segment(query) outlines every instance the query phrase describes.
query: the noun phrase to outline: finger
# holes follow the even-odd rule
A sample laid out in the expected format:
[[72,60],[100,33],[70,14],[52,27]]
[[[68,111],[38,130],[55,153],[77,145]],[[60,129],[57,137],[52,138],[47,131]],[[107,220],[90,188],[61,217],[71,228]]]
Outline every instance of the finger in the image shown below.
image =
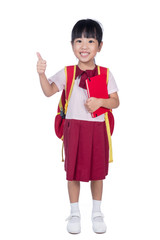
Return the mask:
[[89,98],[88,97],[87,102],[89,102],[93,99],[91,98]]
[[38,60],[43,60],[43,59],[40,54],[39,52],[35,53],[37,54]]
[[46,66],[47,64],[48,63],[44,60],[38,60],[37,65],[42,66]]
[[46,68],[47,67],[37,67],[38,70],[44,70],[45,72]]

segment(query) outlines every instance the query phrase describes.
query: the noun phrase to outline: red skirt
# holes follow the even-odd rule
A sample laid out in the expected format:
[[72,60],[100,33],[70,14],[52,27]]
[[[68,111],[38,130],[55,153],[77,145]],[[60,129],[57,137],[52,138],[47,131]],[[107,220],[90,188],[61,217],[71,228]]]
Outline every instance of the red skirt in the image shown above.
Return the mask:
[[105,122],[95,122],[79,120],[71,119],[65,119],[64,128],[64,136],[63,143],[64,141],[65,163],[66,179],[70,181],[82,181],[87,182],[91,180],[101,180],[106,178],[104,177],[108,174],[109,158],[109,148]]

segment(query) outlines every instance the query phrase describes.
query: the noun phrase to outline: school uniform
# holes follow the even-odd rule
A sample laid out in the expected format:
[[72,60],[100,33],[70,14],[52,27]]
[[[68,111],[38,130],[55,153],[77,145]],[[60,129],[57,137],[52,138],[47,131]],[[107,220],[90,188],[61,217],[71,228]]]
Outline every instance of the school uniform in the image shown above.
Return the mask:
[[[104,114],[101,115],[95,118],[92,118],[91,113],[88,112],[84,105],[88,97],[86,88],[82,84],[82,77],[78,75],[76,78],[68,105],[64,126],[63,132],[64,138],[63,137],[65,156],[65,162],[64,166],[66,173],[66,179],[70,181],[82,181],[87,182],[91,180],[100,180],[105,179],[108,173],[109,161],[109,148],[107,135]],[[63,69],[56,74],[48,79],[50,83],[54,82],[57,86],[60,92],[65,89],[66,81],[66,77],[64,69]],[[108,94],[110,94],[118,91],[118,89],[114,78],[111,72],[109,72],[108,85]],[[95,67],[91,74],[97,75]],[[90,70],[87,74],[88,74],[92,71]],[[77,73],[78,71],[78,65],[77,67]]]

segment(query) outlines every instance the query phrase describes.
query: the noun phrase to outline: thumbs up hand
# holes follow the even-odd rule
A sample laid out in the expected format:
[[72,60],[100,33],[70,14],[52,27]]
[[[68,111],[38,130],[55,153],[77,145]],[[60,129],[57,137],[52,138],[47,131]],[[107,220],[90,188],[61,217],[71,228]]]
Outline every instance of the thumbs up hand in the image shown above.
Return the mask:
[[43,58],[42,58],[39,52],[37,52],[38,61],[37,62],[37,71],[39,75],[44,74],[46,69],[46,65],[47,67],[46,62]]

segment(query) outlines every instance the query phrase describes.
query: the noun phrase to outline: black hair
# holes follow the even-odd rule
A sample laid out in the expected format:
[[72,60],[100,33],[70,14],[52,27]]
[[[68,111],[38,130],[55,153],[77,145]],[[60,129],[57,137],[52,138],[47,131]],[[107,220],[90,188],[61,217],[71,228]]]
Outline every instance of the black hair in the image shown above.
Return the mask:
[[71,40],[72,44],[76,38],[81,38],[82,36],[82,35],[87,38],[95,38],[98,42],[99,44],[99,46],[102,40],[103,33],[102,28],[98,22],[94,20],[90,19],[82,19],[84,20],[79,20],[74,26],[72,30]]

